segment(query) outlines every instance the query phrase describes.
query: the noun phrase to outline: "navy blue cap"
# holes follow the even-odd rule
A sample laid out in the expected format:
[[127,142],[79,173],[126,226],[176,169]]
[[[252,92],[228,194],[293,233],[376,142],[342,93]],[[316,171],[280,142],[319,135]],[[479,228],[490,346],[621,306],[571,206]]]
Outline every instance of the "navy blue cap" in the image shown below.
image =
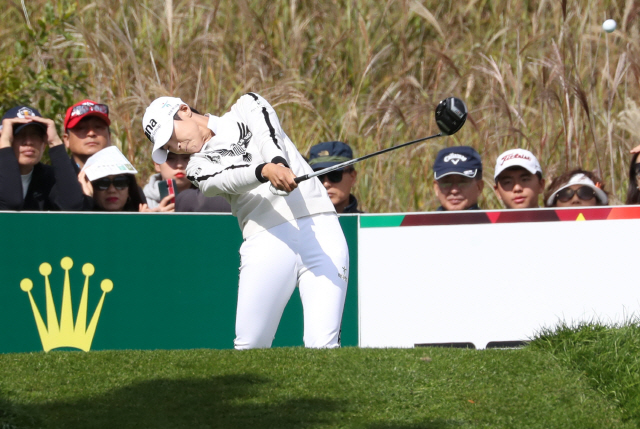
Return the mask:
[[[10,109],[3,115],[2,120],[9,118],[24,118],[30,116],[35,116],[42,117],[39,111],[33,108],[26,106],[18,106]],[[47,127],[43,124],[39,123],[30,123],[28,124],[21,124],[17,126],[13,129],[13,135],[17,134],[21,131],[26,127],[32,126],[36,126],[43,130],[46,134]]]
[[471,178],[475,178],[479,170],[482,170],[482,163],[481,158],[477,151],[471,147],[467,146],[457,146],[442,149],[438,153],[433,167],[435,180],[439,180],[442,177],[453,174],[462,175]]
[[315,171],[330,167],[352,159],[353,155],[351,148],[346,143],[338,141],[331,141],[329,142],[322,142],[311,147],[309,159],[308,163],[313,169]]

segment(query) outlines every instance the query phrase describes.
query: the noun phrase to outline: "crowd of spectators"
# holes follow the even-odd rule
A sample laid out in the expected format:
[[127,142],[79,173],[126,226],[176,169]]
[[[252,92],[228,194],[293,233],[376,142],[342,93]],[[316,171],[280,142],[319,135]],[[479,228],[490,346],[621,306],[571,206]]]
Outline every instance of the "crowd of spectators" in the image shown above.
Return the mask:
[[[155,173],[142,189],[136,178],[137,170],[111,142],[111,123],[108,106],[91,100],[83,100],[67,108],[61,139],[52,120],[42,117],[39,111],[29,106],[15,106],[4,113],[0,133],[0,210],[61,211],[204,212],[231,212],[231,205],[222,197],[206,197],[185,177],[190,155],[170,153],[163,164],[154,163]],[[541,200],[545,207],[597,206],[607,205],[609,198],[602,179],[592,172],[578,168],[561,174],[553,179],[545,190],[546,179],[538,159],[528,150],[516,148],[503,153],[496,159],[493,190],[506,209],[530,209],[540,207]],[[438,211],[479,210],[478,201],[484,190],[483,166],[480,154],[470,146],[455,146],[439,150],[433,165],[434,193],[439,202]],[[318,176],[338,213],[363,213],[353,192],[358,174],[356,169],[352,165]],[[314,172],[354,159],[350,145],[340,141],[326,141],[312,146],[307,159]],[[629,170],[626,204],[640,204],[640,146],[632,151]],[[45,165],[41,160],[47,146],[51,165]]]

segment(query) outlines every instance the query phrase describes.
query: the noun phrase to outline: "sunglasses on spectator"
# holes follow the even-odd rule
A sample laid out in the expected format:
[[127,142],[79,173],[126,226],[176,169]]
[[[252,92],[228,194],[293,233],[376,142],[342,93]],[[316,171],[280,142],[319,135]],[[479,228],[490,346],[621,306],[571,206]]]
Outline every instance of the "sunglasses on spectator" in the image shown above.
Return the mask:
[[347,169],[349,170],[339,170],[333,171],[323,175],[317,176],[321,183],[324,183],[325,179],[329,180],[332,183],[339,183],[342,181],[344,172],[349,172],[353,170],[351,169]]
[[102,113],[108,116],[109,112],[108,106],[104,104],[90,104],[88,105],[79,105],[74,107],[71,112],[71,117],[81,116],[88,113],[92,111]]
[[586,201],[590,200],[596,197],[595,191],[591,187],[587,186],[582,186],[576,190],[570,188],[566,188],[560,191],[556,195],[556,199],[562,202],[567,202],[572,199],[574,195],[577,195],[579,199]]
[[123,175],[119,175],[111,179],[106,177],[93,181],[92,184],[95,189],[102,191],[106,191],[112,184],[118,190],[123,190],[129,187],[129,180],[127,176]]

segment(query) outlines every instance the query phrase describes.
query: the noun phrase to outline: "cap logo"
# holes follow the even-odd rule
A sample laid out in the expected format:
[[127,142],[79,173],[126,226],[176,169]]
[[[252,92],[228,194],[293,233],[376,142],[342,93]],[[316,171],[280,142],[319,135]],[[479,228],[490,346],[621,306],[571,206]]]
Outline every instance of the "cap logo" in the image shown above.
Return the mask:
[[318,156],[329,156],[329,151],[325,150],[318,152]]
[[156,128],[157,122],[153,119],[151,119],[149,123],[145,128],[145,134],[148,139],[153,143],[154,143],[154,137],[157,132],[159,128]]
[[529,156],[515,153],[517,154],[511,154],[504,156],[501,160],[500,166],[502,166],[505,162],[510,160],[513,159],[523,159],[531,162],[531,158]]
[[474,170],[467,170],[463,172],[463,174],[471,177],[472,176],[475,174]]
[[36,116],[34,112],[31,109],[24,107],[18,111],[17,116],[19,118],[27,118],[30,116]]
[[444,158],[444,162],[451,162],[455,165],[457,165],[459,161],[461,161],[466,162],[468,158],[463,155],[455,153],[451,153]]

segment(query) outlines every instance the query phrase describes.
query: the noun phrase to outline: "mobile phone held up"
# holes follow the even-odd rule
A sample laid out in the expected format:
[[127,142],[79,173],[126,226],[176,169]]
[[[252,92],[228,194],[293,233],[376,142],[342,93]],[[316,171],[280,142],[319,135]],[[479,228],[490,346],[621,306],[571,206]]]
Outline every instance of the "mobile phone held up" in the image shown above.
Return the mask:
[[175,179],[169,179],[171,180],[166,180],[158,182],[158,186],[160,194],[160,200],[164,199],[167,195],[174,195],[174,196],[178,194],[178,190]]

